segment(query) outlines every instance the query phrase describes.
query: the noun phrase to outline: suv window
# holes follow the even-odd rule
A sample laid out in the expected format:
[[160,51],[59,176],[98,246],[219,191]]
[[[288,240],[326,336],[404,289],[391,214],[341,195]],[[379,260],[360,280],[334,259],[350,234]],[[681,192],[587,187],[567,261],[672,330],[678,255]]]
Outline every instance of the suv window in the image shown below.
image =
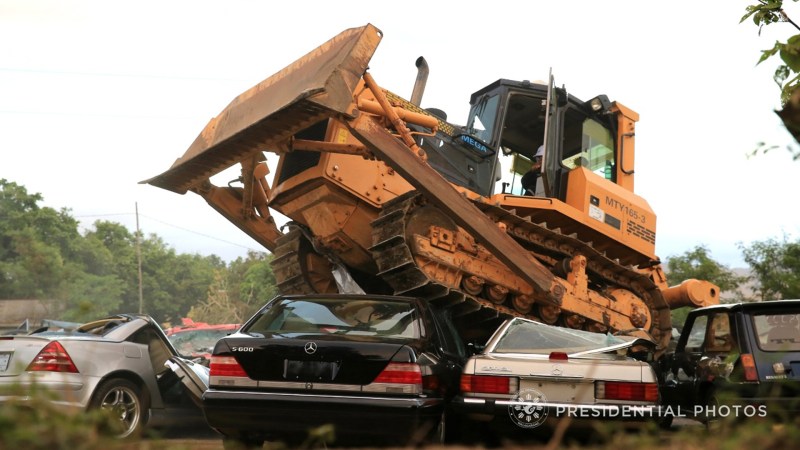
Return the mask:
[[726,313],[719,313],[712,316],[710,325],[706,337],[704,348],[706,352],[729,352],[733,349],[734,345],[731,331],[729,315]]
[[702,347],[705,340],[707,322],[708,316],[699,316],[694,319],[685,347],[685,351],[690,352],[699,352]]
[[760,348],[765,351],[800,351],[800,314],[753,314],[753,323]]

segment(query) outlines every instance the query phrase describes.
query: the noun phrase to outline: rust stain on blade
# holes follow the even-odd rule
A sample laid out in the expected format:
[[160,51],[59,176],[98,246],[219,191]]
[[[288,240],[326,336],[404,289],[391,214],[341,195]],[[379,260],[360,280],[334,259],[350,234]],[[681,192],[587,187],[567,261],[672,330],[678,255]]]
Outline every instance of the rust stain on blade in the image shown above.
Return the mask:
[[183,155],[166,171],[142,182],[183,194],[192,187],[257,152],[271,150],[269,147],[315,123],[335,115],[348,114],[354,89],[365,71],[382,37],[382,33],[370,23],[362,27],[348,29],[310,52],[290,65],[238,96],[216,117],[211,120]]

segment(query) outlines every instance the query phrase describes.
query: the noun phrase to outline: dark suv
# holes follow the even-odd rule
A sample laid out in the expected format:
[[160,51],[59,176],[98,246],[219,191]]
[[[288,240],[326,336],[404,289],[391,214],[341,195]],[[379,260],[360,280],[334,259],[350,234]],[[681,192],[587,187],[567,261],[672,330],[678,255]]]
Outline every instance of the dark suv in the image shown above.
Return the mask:
[[664,424],[670,424],[673,417],[690,417],[703,421],[715,418],[771,417],[779,420],[800,411],[800,300],[782,300],[751,303],[723,304],[693,310],[688,316],[674,352],[660,359],[661,395],[665,411]]

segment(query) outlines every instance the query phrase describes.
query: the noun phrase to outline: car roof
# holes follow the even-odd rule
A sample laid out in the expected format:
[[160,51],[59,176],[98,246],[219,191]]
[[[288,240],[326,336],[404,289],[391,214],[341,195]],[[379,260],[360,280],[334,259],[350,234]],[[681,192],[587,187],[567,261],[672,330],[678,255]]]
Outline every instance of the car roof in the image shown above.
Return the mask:
[[173,327],[167,330],[167,333],[173,334],[190,331],[209,330],[234,330],[239,328],[241,324],[212,324],[202,323],[202,324],[179,326]]
[[695,312],[701,312],[717,310],[729,310],[733,311],[740,310],[745,311],[769,309],[779,309],[789,307],[793,307],[800,308],[800,299],[787,299],[783,300],[772,300],[753,302],[747,302],[729,303],[714,305],[696,309]]
[[363,300],[368,299],[394,301],[417,302],[421,300],[417,297],[413,297],[393,295],[365,294],[346,294],[333,293],[329,294],[305,294],[283,295],[276,296],[273,300],[278,299],[324,299],[328,298],[333,299],[344,299]]

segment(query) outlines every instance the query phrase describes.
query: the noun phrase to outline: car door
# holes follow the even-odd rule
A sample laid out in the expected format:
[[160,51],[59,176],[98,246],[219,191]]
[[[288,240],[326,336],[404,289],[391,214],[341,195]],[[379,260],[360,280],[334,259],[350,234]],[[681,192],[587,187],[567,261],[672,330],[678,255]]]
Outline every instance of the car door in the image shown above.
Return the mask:
[[436,331],[440,348],[438,350],[439,356],[443,359],[442,384],[444,397],[448,399],[457,393],[460,378],[463,366],[466,359],[466,351],[463,343],[457,333],[454,325],[452,321],[452,311],[444,309],[432,308],[432,316]]
[[697,364],[702,356],[703,347],[706,337],[708,321],[708,315],[695,315],[688,318],[682,334],[670,363],[671,378],[665,383],[662,392],[662,399],[665,404],[690,408],[694,403],[693,394],[697,372]]

